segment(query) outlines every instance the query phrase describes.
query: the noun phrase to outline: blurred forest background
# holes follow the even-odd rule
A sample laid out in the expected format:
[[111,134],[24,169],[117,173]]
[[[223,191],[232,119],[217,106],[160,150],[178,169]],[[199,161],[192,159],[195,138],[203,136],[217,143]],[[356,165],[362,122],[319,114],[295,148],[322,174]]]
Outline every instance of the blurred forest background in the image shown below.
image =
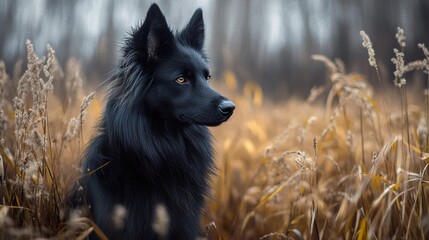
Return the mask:
[[[387,60],[380,64],[382,72],[393,79],[392,70],[394,66],[388,60],[394,55],[392,50],[397,42],[394,37],[397,26],[401,26],[405,31],[409,45],[406,54],[408,62],[422,55],[415,43],[429,43],[429,0],[395,0],[385,1],[363,0],[358,1],[328,0],[273,0],[269,1],[225,0],[189,0],[183,1],[161,0],[157,1],[172,27],[179,29],[184,26],[197,6],[203,9],[207,32],[206,48],[210,56],[215,77],[221,77],[224,70],[230,70],[236,75],[241,85],[246,81],[253,81],[259,84],[267,95],[275,99],[285,98],[291,94],[307,94],[311,86],[324,83],[324,68],[319,64],[311,64],[311,54],[322,54],[332,58],[340,58],[345,62],[348,70],[375,77],[369,74],[370,67],[361,60],[367,59],[367,53],[361,46],[359,31],[364,30],[371,36],[378,59]],[[25,39],[30,39],[34,44],[37,53],[41,55],[46,43],[50,43],[57,51],[57,56],[62,66],[70,56],[82,61],[87,80],[96,83],[107,77],[115,63],[119,52],[121,40],[125,37],[128,30],[144,20],[147,9],[153,1],[131,0],[118,1],[110,0],[77,0],[73,1],[61,0],[34,0],[30,1],[2,0],[0,4],[0,57],[6,61],[7,69],[12,69],[17,59],[26,57]]]

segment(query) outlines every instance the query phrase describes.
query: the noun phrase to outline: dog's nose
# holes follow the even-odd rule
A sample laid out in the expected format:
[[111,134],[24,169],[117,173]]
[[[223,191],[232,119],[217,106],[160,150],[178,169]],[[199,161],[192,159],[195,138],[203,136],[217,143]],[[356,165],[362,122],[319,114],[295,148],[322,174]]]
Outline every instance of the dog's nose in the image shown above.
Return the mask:
[[222,100],[219,105],[219,109],[222,114],[226,116],[231,114],[234,111],[235,107],[234,103],[232,101],[226,100]]

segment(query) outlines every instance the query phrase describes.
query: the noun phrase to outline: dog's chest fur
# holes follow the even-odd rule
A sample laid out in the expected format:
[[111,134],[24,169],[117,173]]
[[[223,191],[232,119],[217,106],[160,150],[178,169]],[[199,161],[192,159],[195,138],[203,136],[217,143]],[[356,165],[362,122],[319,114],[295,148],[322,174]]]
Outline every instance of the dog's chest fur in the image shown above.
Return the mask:
[[[156,239],[157,235],[153,229],[153,225],[157,218],[166,216],[156,216],[154,206],[162,206],[166,208],[169,221],[168,234],[169,239],[174,239],[174,236],[187,236],[194,238],[199,229],[199,216],[204,203],[204,199],[208,188],[208,174],[212,171],[213,163],[212,157],[211,137],[206,127],[197,125],[188,125],[181,128],[168,129],[162,132],[158,129],[151,129],[152,133],[145,136],[148,149],[144,146],[140,149],[129,149],[109,144],[109,131],[104,132],[92,141],[94,149],[99,149],[89,156],[86,169],[90,171],[104,165],[92,175],[88,186],[89,190],[88,203],[93,206],[91,212],[96,221],[103,224],[102,229],[110,229],[108,235],[120,238],[135,239],[141,238]],[[114,216],[113,210],[118,204],[134,211],[128,211],[123,230],[115,230],[112,221],[105,219],[109,212]],[[114,142],[122,142],[119,138]],[[149,159],[157,156],[158,159]]]

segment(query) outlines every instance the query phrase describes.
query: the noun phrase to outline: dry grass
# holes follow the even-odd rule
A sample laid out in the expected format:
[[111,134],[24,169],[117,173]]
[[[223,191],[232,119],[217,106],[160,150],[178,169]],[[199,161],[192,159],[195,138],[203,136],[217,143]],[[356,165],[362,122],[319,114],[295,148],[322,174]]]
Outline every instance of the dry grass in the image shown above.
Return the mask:
[[[216,140],[218,175],[213,177],[212,192],[202,221],[209,239],[387,239],[392,238],[423,239],[429,235],[429,174],[427,168],[429,161],[428,131],[429,115],[429,76],[425,91],[414,90],[406,80],[409,71],[421,71],[429,75],[429,51],[422,43],[417,46],[423,50],[422,59],[408,63],[404,62],[405,35],[403,30],[398,28],[397,38],[399,46],[392,61],[396,67],[394,81],[386,80],[379,74],[372,44],[366,34],[361,34],[370,55],[369,62],[375,69],[380,90],[376,90],[359,74],[348,74],[341,60],[332,61],[324,56],[314,55],[313,59],[327,65],[328,79],[325,87],[314,88],[306,101],[294,99],[281,103],[263,102],[263,93],[257,85],[249,83],[244,86],[243,91],[238,90],[234,73],[227,72],[218,87],[238,105],[236,113],[229,122],[213,130]],[[85,97],[80,107],[78,99],[82,99],[82,77],[78,62],[71,60],[64,72],[56,62],[53,51],[49,46],[47,58],[38,59],[28,41],[28,68],[22,75],[18,64],[12,77],[6,75],[4,64],[0,63],[0,139],[0,174],[1,180],[0,239],[48,237],[84,239],[92,230],[102,235],[92,221],[72,212],[70,219],[66,219],[64,204],[66,193],[71,184],[79,175],[77,164],[82,146],[88,139],[90,128],[100,111],[97,99],[89,106],[94,94]],[[166,229],[162,222],[168,222],[161,205],[154,225],[161,233]],[[118,224],[122,224],[122,216],[126,209],[118,209]],[[52,85],[59,97],[52,93]]]
[[[90,221],[86,219],[76,220],[66,222],[65,199],[69,188],[79,175],[79,171],[76,166],[84,141],[83,126],[89,102],[95,97],[93,93],[84,99],[77,118],[70,118],[68,111],[75,112],[77,107],[67,107],[69,99],[82,98],[76,95],[80,92],[76,89],[76,77],[64,77],[64,73],[55,58],[53,49],[48,45],[47,57],[40,58],[35,54],[32,43],[27,40],[27,69],[21,74],[19,65],[14,73],[21,76],[15,76],[11,79],[6,73],[4,63],[0,61],[1,105],[0,113],[1,121],[1,137],[0,156],[1,196],[0,239],[13,239],[18,238],[25,239],[46,236],[55,236],[68,237],[76,234],[76,228],[87,229]],[[54,80],[64,80],[62,87],[66,95],[60,98],[53,95]],[[78,73],[77,69],[67,69],[68,72]],[[12,98],[15,87],[16,92]]]

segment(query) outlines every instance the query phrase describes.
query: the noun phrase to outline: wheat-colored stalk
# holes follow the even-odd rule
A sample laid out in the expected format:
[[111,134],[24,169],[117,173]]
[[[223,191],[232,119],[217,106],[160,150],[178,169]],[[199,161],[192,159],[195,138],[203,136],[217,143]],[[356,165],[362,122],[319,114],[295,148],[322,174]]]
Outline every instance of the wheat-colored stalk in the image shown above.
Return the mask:
[[74,139],[78,139],[82,131],[82,127],[84,122],[85,122],[87,113],[87,109],[92,101],[94,100],[95,96],[95,92],[92,92],[87,96],[83,98],[82,103],[80,107],[80,111],[78,116],[76,119],[75,117],[71,118],[68,124],[67,129],[62,138],[66,141],[70,141]]

